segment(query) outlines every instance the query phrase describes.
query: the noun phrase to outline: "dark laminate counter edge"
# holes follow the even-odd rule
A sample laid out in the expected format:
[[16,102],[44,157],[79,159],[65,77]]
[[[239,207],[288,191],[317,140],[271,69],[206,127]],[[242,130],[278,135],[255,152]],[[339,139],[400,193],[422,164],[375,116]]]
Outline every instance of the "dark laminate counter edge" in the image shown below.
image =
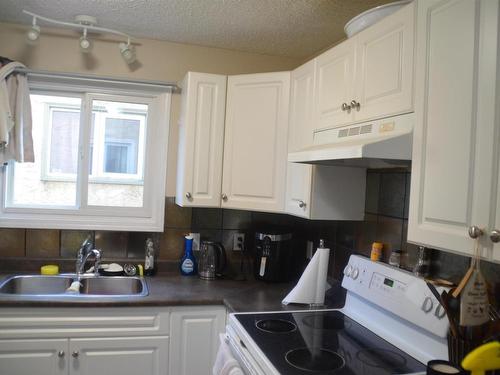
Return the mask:
[[[293,305],[283,306],[280,302],[295,285],[289,283],[271,284],[253,280],[249,281],[219,280],[207,281],[201,280],[196,277],[185,277],[178,274],[163,274],[146,278],[149,289],[149,295],[144,297],[117,298],[97,297],[74,298],[68,297],[59,297],[55,298],[43,297],[21,298],[13,296],[0,295],[0,307],[56,307],[60,308],[103,307],[123,307],[213,305],[225,305],[230,312],[245,312],[311,309],[307,306],[301,305]],[[327,308],[341,307],[343,303],[343,295],[329,302]],[[1,282],[7,275],[0,275]]]

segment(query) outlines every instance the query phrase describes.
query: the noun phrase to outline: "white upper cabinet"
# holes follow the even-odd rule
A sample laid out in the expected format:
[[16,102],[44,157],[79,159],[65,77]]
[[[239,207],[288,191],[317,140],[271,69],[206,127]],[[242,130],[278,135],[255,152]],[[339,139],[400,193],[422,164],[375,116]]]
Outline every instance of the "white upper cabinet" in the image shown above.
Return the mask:
[[180,121],[177,180],[176,203],[182,206],[219,207],[222,178],[222,168],[226,89],[227,76],[202,73],[189,72],[184,79],[182,86],[182,111]]
[[356,35],[356,55],[355,94],[352,99],[360,103],[359,110],[353,109],[356,122],[358,122],[413,111],[413,91],[414,29],[415,5],[412,3]]
[[348,123],[353,121],[353,114],[348,108],[349,103],[354,97],[355,46],[355,39],[350,39],[324,53],[316,58],[316,75],[315,79],[316,83],[315,113],[316,117],[314,130],[330,128]]
[[463,0],[420,0],[418,4],[417,31],[415,112],[416,116],[414,135],[408,240],[426,246],[468,254],[472,254],[474,243],[467,233],[470,226],[475,225],[485,230],[480,240],[485,258],[500,260],[498,243],[495,251],[490,237],[491,231],[500,227],[500,212],[498,191],[499,175],[499,149],[498,98],[496,90],[498,60],[497,56],[499,1]]
[[[364,215],[365,178],[366,174],[364,169],[301,164],[288,162],[285,208],[286,213],[305,218],[323,220],[362,220]],[[291,77],[290,120],[288,151],[295,151],[312,144],[313,106],[315,102],[315,68],[316,60],[312,60],[293,71]]]
[[290,78],[290,72],[256,74],[231,76],[228,79],[224,152],[222,194],[222,207],[266,211],[280,212],[284,209],[287,154],[287,142]]
[[386,117],[413,111],[413,76],[414,66],[415,4],[411,3],[354,36],[317,57],[316,82],[315,130],[329,129],[351,123]]

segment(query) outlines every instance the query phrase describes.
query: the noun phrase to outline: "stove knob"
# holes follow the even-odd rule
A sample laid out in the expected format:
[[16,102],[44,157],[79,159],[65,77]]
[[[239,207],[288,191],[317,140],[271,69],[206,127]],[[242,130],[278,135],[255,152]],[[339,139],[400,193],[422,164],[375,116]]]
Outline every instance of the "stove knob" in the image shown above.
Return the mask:
[[359,269],[357,268],[353,268],[352,272],[351,273],[351,277],[354,281],[355,280],[358,278],[359,274]]
[[351,265],[347,265],[344,270],[344,274],[346,277],[350,277],[352,272],[353,268]]
[[446,314],[446,312],[443,307],[439,304],[438,305],[436,309],[434,314],[438,319],[442,319]]
[[433,302],[431,298],[432,297],[426,297],[423,303],[421,308],[426,314],[430,312],[432,310],[433,306]]

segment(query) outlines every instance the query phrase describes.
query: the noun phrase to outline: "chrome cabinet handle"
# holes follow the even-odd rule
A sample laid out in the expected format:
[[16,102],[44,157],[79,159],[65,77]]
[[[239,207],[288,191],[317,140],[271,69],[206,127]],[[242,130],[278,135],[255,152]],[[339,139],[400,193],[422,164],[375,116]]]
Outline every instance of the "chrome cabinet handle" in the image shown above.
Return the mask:
[[79,351],[73,351],[72,353],[72,357],[74,358],[78,358],[79,356]]
[[496,229],[493,229],[490,234],[490,238],[493,243],[499,243],[500,241],[500,230]]
[[484,233],[482,229],[477,226],[473,225],[475,226],[470,226],[468,230],[468,233],[471,238],[475,239],[483,235]]
[[349,111],[351,108],[351,106],[344,102],[345,103],[342,103],[341,107],[342,111]]
[[193,199],[192,198],[192,194],[190,192],[186,192],[185,197],[189,200]]
[[221,196],[221,197],[223,201],[227,201],[228,198],[226,194],[223,193]]
[[350,104],[350,107],[353,108],[354,108],[359,111],[360,107],[360,103],[355,100],[352,100]]
[[61,351],[58,352],[58,356],[59,358],[63,358],[65,356],[65,352],[61,350]]
[[304,201],[300,200],[299,199],[298,204],[299,208],[303,208],[307,205],[306,204]]

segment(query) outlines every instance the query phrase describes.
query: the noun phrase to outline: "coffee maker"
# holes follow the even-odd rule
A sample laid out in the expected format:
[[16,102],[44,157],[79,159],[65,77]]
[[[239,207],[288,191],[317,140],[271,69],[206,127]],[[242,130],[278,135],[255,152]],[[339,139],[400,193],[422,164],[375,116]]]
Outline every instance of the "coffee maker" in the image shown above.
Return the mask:
[[272,282],[285,282],[293,279],[295,272],[294,261],[292,251],[292,234],[284,232],[268,231],[266,232],[257,232],[255,236],[255,255],[254,272],[256,279]]

